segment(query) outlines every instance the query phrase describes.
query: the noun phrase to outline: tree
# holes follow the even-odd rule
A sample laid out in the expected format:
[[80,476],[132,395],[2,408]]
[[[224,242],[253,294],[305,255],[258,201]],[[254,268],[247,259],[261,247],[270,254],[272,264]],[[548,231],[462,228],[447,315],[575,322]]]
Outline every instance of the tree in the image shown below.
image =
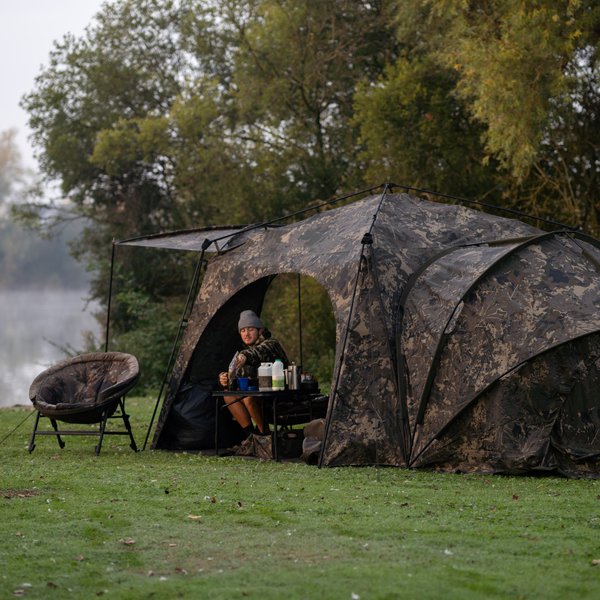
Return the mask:
[[234,65],[233,81],[240,118],[254,154],[261,157],[261,164],[272,164],[280,171],[276,179],[280,188],[299,197],[300,205],[316,198],[327,198],[360,182],[363,178],[356,171],[356,130],[351,125],[355,89],[361,80],[375,77],[394,54],[395,46],[389,11],[390,2],[359,2],[347,0],[329,0],[325,2],[271,0],[245,3],[249,11],[238,11],[234,2],[227,11],[227,17],[239,39]]
[[387,68],[378,85],[368,82],[362,83],[355,101],[354,122],[360,127],[363,146],[360,153],[367,181],[390,181],[419,188],[426,188],[469,198],[485,197],[497,184],[494,167],[484,162],[485,155],[480,139],[484,129],[471,121],[465,106],[453,94],[457,81],[455,74],[431,61],[430,56],[403,56]]
[[[454,156],[454,171],[479,174],[479,194],[493,193],[496,201],[545,216],[559,218],[597,234],[599,230],[597,191],[599,138],[597,113],[600,90],[598,79],[600,7],[590,0],[514,0],[473,3],[431,0],[403,2],[397,4],[398,40],[402,49],[398,61],[375,86],[364,87],[357,101],[357,117],[367,149],[365,156],[372,171],[380,164],[402,163],[403,153],[415,159],[413,181],[449,184],[445,192],[464,193],[458,177],[454,182],[444,175],[453,161],[445,160],[449,152]],[[419,114],[408,115],[407,120],[391,121],[388,136],[395,139],[394,147],[379,147],[369,128],[382,123],[393,104],[401,115],[405,107],[416,112],[416,97],[424,107]],[[442,158],[437,165],[416,160],[428,142]],[[435,128],[422,127],[423,115],[432,115]],[[382,107],[367,110],[370,98]],[[402,97],[394,96],[395,90],[401,90]]]
[[2,215],[3,209],[7,204],[13,201],[13,195],[18,187],[24,182],[25,170],[22,165],[20,154],[15,141],[16,132],[15,128],[0,132],[0,216]]
[[[598,232],[598,56],[599,8],[590,0],[487,0],[483,3],[448,0],[125,0],[106,4],[81,39],[67,36],[55,47],[32,92],[23,100],[40,154],[41,169],[47,180],[57,180],[76,213],[92,221],[74,248],[77,256],[96,273],[91,296],[106,301],[111,240],[163,230],[254,222],[288,214],[343,191],[388,180],[491,201],[581,225],[591,232]],[[121,253],[116,282],[112,344],[159,349],[160,356],[168,355],[165,332],[151,327],[146,314],[170,313],[176,324],[194,260],[177,253]],[[48,201],[30,207],[48,216]]]
[[[328,197],[360,177],[353,171],[356,139],[350,124],[353,92],[361,78],[378,72],[395,46],[386,15],[387,2],[259,0],[228,0],[219,3],[206,0],[128,0],[104,6],[81,40],[68,36],[55,46],[48,66],[36,80],[36,88],[23,100],[40,154],[42,171],[48,179],[59,179],[63,194],[72,201],[76,212],[92,220],[75,249],[77,256],[88,263],[96,274],[91,295],[103,302],[107,297],[110,240],[179,227],[252,222],[291,212],[320,197]],[[172,306],[176,323],[191,271],[190,260],[178,254],[135,255],[122,252],[114,287],[121,290],[113,307],[113,343],[134,338],[125,334],[139,327],[153,337],[144,315],[163,306]],[[46,215],[47,202],[36,206]]]

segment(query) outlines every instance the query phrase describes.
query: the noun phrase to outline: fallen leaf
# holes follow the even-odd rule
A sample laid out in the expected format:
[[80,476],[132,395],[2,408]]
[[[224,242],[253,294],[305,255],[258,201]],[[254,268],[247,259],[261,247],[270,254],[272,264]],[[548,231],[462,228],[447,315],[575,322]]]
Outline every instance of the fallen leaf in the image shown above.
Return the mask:
[[85,560],[85,557],[82,555],[78,555],[74,557],[75,562],[76,561],[81,562]]
[[516,501],[520,500],[519,499],[519,496],[515,494],[513,494],[512,499]]
[[135,544],[135,540],[131,538],[122,538],[118,541],[121,543],[125,545],[131,545]]
[[57,589],[58,587],[58,585],[53,582],[47,582],[47,587],[53,589]]
[[202,518],[202,516],[200,515],[194,515],[190,514],[189,516],[188,514],[188,518],[194,520],[201,520]]
[[33,587],[31,583],[22,583],[13,591],[13,595],[19,597],[23,597],[28,589]]
[[176,567],[175,570],[176,573],[182,574],[186,575],[187,574],[187,570],[183,568],[179,567]]
[[600,559],[595,559],[591,561],[591,564],[595,566],[596,566],[600,565]]

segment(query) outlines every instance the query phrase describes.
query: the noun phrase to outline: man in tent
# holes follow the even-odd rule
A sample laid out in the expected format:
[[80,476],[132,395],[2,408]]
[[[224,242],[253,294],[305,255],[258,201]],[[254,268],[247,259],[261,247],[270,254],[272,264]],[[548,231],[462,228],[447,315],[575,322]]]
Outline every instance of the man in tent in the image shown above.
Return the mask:
[[[238,325],[238,330],[245,348],[238,353],[234,370],[237,370],[246,365],[256,369],[264,362],[273,362],[280,358],[286,367],[289,361],[282,346],[263,325],[257,314],[251,310],[245,310],[240,313]],[[233,416],[248,437],[254,432],[253,421],[260,435],[266,435],[270,433],[268,423],[263,422],[260,400],[253,397],[245,397],[241,399],[234,397],[225,397],[224,400]],[[225,388],[228,384],[228,372],[221,372],[219,376],[220,384]]]

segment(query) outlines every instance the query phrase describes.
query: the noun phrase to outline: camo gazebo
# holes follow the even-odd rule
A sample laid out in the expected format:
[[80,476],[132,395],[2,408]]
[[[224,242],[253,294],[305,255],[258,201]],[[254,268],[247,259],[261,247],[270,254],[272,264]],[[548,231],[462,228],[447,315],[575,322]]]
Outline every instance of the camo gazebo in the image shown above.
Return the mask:
[[268,285],[280,273],[297,273],[313,277],[326,289],[331,300],[337,327],[337,348],[320,466],[387,465],[448,471],[522,473],[550,471],[573,477],[600,475],[600,250],[598,241],[571,230],[545,232],[517,220],[487,214],[458,205],[430,201],[391,191],[387,185],[382,192],[282,227],[268,224],[236,230],[206,230],[150,237],[122,243],[212,252],[176,356],[152,444],[155,448],[172,447],[171,410],[191,383],[215,381],[236,339],[235,323],[240,309],[260,310]]

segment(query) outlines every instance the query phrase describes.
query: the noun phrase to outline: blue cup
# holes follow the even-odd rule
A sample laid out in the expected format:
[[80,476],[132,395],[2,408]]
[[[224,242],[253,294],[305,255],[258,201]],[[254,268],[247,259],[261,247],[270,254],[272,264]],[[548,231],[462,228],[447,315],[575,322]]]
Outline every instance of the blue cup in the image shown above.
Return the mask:
[[248,391],[249,383],[249,378],[247,377],[238,377],[238,382],[239,390],[242,391]]

